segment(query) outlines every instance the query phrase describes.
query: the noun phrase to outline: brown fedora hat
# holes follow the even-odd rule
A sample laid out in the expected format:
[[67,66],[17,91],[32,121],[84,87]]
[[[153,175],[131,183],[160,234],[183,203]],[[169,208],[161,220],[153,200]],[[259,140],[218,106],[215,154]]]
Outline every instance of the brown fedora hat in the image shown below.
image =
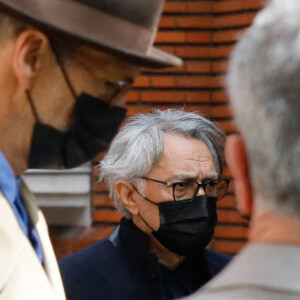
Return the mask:
[[165,0],[0,0],[0,5],[3,5],[9,9],[40,24],[84,42],[103,49],[114,52],[145,66],[157,68],[171,66],[177,66],[181,64],[181,60],[174,56],[159,50],[153,47],[156,32],[164,1]]

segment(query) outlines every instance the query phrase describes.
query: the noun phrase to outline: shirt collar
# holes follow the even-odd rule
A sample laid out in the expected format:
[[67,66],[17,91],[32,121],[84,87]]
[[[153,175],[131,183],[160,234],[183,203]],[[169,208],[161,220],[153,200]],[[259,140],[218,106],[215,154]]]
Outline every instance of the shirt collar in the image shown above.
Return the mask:
[[12,169],[9,163],[3,153],[0,150],[0,189],[4,195],[7,200],[12,204],[16,201],[21,181],[20,177],[15,177]]

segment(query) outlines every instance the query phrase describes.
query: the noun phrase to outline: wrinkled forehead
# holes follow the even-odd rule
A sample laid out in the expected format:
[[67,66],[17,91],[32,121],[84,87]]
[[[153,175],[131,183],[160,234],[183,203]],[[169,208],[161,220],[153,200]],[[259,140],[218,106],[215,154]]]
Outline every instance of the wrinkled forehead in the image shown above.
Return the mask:
[[217,173],[212,154],[208,146],[200,139],[185,137],[175,133],[169,133],[165,135],[163,152],[161,158],[156,167],[157,171],[165,172],[167,176],[173,176],[181,174],[181,175],[185,174],[196,179],[200,179]]

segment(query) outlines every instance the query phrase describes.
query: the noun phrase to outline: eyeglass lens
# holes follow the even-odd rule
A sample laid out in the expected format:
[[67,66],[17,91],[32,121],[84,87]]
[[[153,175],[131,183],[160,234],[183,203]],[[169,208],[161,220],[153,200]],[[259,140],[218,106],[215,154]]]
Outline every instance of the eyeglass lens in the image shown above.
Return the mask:
[[[192,198],[196,196],[199,190],[199,184],[196,182],[189,181],[191,182],[180,182],[175,184],[173,192],[174,192],[174,200],[177,201],[188,199]],[[227,191],[228,186],[228,182],[225,180],[217,180],[213,181],[210,181],[202,185],[200,185],[200,188],[204,188],[205,194],[208,197],[215,197],[219,200],[223,198],[225,195]]]

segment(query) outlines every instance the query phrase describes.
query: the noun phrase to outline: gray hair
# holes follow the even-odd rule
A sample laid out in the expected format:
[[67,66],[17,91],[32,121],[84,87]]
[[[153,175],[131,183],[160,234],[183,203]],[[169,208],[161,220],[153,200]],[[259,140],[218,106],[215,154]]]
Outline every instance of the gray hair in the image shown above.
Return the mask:
[[266,210],[287,213],[300,213],[300,203],[299,199],[300,191],[300,0],[275,0],[259,13],[252,26],[238,44],[237,48],[232,55],[228,80],[229,90],[237,122],[245,139],[250,162],[250,171],[255,195],[256,205]]
[[180,110],[170,109],[165,111],[156,110],[153,113],[137,115],[128,119],[125,125],[113,140],[108,153],[100,164],[101,174],[99,179],[107,182],[110,192],[110,196],[114,199],[117,210],[130,217],[130,214],[122,204],[115,192],[114,187],[116,182],[122,180],[129,182],[133,182],[143,176],[146,176],[159,161],[163,153],[163,147],[164,137],[166,133],[174,132],[186,137],[192,137],[203,141],[211,151],[217,171],[221,175],[223,164],[223,152],[225,136],[224,132],[212,121],[205,117],[196,113],[185,112]]

